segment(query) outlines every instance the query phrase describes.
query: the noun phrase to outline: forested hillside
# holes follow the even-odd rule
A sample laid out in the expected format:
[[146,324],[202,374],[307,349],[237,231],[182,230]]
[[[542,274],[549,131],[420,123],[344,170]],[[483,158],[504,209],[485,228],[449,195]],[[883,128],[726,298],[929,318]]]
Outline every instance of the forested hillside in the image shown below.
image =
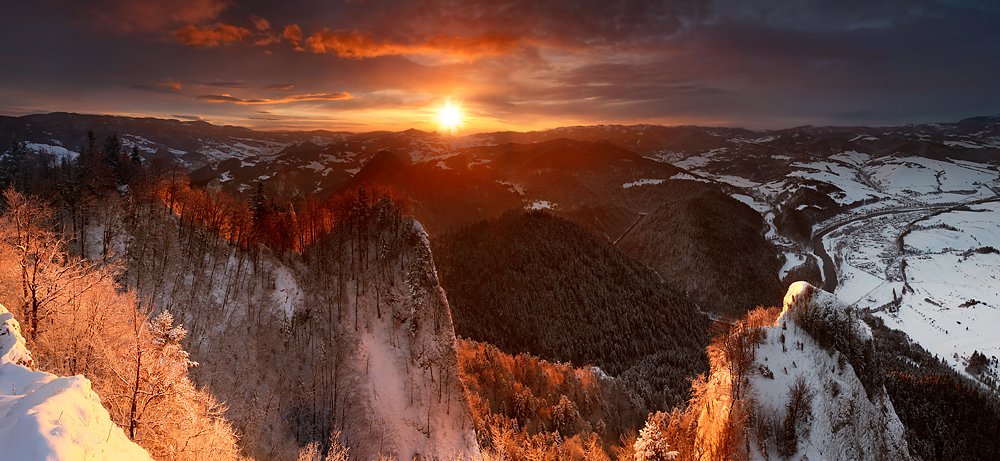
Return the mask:
[[[257,459],[296,459],[302,451],[321,454],[350,453],[357,458],[478,455],[470,412],[458,371],[450,313],[437,280],[426,234],[407,212],[405,202],[378,189],[365,187],[322,201],[312,198],[294,201],[268,197],[260,186],[248,202],[217,190],[195,188],[177,165],[150,164],[124,150],[117,137],[108,137],[101,148],[92,132],[77,158],[60,158],[33,151],[20,142],[3,159],[0,180],[7,189],[3,252],[10,260],[2,297],[27,328],[29,341],[43,367],[61,374],[87,374],[115,421],[158,459],[206,459],[238,456],[235,435],[221,415],[224,410],[242,440],[240,451]],[[227,410],[212,395],[225,399]]]
[[65,212],[10,188],[4,192],[0,231],[0,301],[8,307],[24,327],[28,347],[32,352],[38,369],[62,376],[85,375],[115,424],[123,429],[128,438],[144,448],[156,459],[199,460],[208,457],[221,460],[240,459],[236,435],[223,414],[224,406],[207,390],[198,387],[189,376],[189,369],[199,364],[189,358],[185,330],[167,310],[157,309],[138,298],[135,291],[116,282],[122,268],[113,261],[87,260],[69,253],[67,236],[59,231],[64,225]]
[[764,238],[765,224],[759,213],[724,193],[713,185],[688,180],[670,180],[660,184],[645,187],[660,188],[661,203],[616,244],[623,252],[651,266],[663,277],[706,310],[736,317],[757,306],[773,306],[780,303],[782,288],[777,276],[781,265],[776,249]]
[[478,222],[434,239],[434,255],[451,304],[456,331],[461,336],[493,344],[509,354],[529,353],[551,361],[568,361],[576,365],[592,364],[616,376],[642,371],[636,379],[651,380],[660,404],[679,404],[688,388],[686,379],[705,370],[704,346],[707,342],[709,322],[688,300],[659,279],[652,270],[633,260],[577,224],[544,212],[509,211],[496,219]]
[[644,422],[648,412],[626,388],[623,380],[610,378],[598,369],[589,366],[578,367],[565,363],[552,363],[527,354],[509,355],[489,344],[468,340],[459,340],[458,346],[461,375],[469,394],[478,439],[487,457],[507,456],[512,459],[541,459],[545,458],[603,460],[633,443],[630,439]]
[[882,320],[869,315],[866,319],[878,344],[878,359],[884,379],[884,385],[905,428],[905,434],[911,455],[925,459],[974,460],[975,459],[1000,459],[1000,398],[981,384],[959,374],[939,358],[929,353],[902,332],[888,328]]
[[[623,188],[635,205],[663,201],[614,246],[581,225],[548,212],[515,210],[435,236],[433,244],[402,196],[363,183],[330,198],[278,196],[261,184],[241,199],[215,187],[197,188],[179,165],[147,161],[112,135],[102,142],[90,132],[77,156],[53,156],[16,141],[0,161],[0,187],[5,187],[0,234],[0,301],[12,310],[40,369],[62,375],[84,374],[121,431],[159,460],[252,458],[261,460],[479,457],[480,445],[489,460],[646,461],[667,441],[685,457],[708,459],[723,452],[750,456],[746,443],[779,455],[802,453],[796,439],[838,453],[860,444],[897,453],[904,437],[912,455],[925,459],[992,459],[998,452],[995,433],[1000,407],[994,394],[955,373],[900,334],[871,319],[875,340],[866,337],[853,311],[797,308],[796,323],[778,327],[775,310],[757,310],[708,345],[709,319],[698,307],[735,316],[757,305],[778,304],[778,262],[759,214],[707,183],[666,179],[624,189],[614,177],[562,176],[580,193]],[[749,397],[720,391],[734,371],[775,399],[765,408]],[[571,143],[562,140],[531,149],[540,172],[563,160],[554,149]],[[451,168],[471,167],[471,159],[458,155],[426,171],[427,178],[447,178]],[[413,169],[388,152],[373,159],[375,172],[398,167],[397,180]],[[597,142],[575,146],[587,154],[633,156]],[[511,185],[486,177],[479,201],[497,186],[520,203]],[[823,397],[785,378],[808,371]],[[872,435],[871,423],[891,422],[897,413],[901,431]],[[969,374],[996,360],[979,354],[969,361]],[[629,220],[620,208],[597,207],[614,214],[616,226]],[[719,402],[737,402],[732,416],[717,412]],[[467,203],[462,220],[486,210]],[[455,188],[441,203],[464,200]],[[637,439],[628,435],[653,413]],[[862,416],[867,426],[836,423]],[[517,186],[544,184],[541,175]],[[511,161],[522,148],[506,146]],[[747,361],[758,349],[766,359]],[[717,375],[690,381],[711,369]],[[590,214],[583,204],[572,213]],[[712,446],[697,434],[711,434]]]

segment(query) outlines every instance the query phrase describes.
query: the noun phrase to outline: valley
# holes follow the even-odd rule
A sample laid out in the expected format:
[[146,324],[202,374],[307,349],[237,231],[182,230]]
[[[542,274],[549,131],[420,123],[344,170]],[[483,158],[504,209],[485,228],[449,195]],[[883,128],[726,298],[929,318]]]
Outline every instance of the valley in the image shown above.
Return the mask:
[[[929,388],[951,382],[969,421],[988,418],[995,402],[1000,338],[990,327],[1000,321],[996,274],[1000,273],[999,118],[903,127],[807,127],[770,131],[695,127],[619,126],[572,127],[540,132],[447,136],[413,130],[392,133],[260,132],[190,122],[69,114],[0,119],[19,136],[6,150],[1,179],[51,207],[50,223],[63,226],[66,252],[119,270],[113,281],[162,312],[172,311],[190,334],[183,344],[200,366],[191,370],[191,380],[224,401],[242,453],[257,459],[293,459],[306,448],[368,460],[379,456],[444,458],[450,454],[521,459],[545,456],[629,459],[657,424],[691,431],[670,442],[703,453],[737,453],[740,445],[708,446],[697,437],[735,438],[726,425],[746,426],[763,452],[817,456],[849,441],[898,453],[906,440],[913,455],[972,453],[958,448],[940,451],[941,436],[916,431],[925,421],[922,411],[942,411],[949,404]],[[824,389],[811,448],[796,448],[793,426],[810,431],[799,410],[780,416],[798,377]],[[752,378],[770,420],[749,418],[753,397],[724,390],[736,370]],[[960,442],[989,454],[994,447],[978,434],[966,434]],[[867,426],[841,432],[854,411],[863,412]],[[896,428],[884,438],[870,430],[881,423]],[[29,305],[12,298],[18,315],[30,315]],[[705,427],[686,425],[701,410]],[[767,364],[746,360],[759,351]],[[645,436],[628,439],[646,423]]]

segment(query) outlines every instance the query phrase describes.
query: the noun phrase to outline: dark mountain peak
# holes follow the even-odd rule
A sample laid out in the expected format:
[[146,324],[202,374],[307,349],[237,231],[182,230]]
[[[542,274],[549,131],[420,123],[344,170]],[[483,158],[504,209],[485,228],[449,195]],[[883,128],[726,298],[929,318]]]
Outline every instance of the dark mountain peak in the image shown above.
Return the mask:
[[380,150],[365,163],[361,171],[368,169],[384,169],[388,168],[393,169],[398,169],[403,168],[410,164],[409,159],[401,155],[392,152],[388,150]]
[[977,116],[964,119],[958,122],[959,125],[966,125],[981,126],[983,127],[1000,123],[1000,114],[995,115],[983,116]]
[[410,137],[419,138],[435,138],[440,135],[436,132],[428,132],[412,128],[399,133],[402,135]]

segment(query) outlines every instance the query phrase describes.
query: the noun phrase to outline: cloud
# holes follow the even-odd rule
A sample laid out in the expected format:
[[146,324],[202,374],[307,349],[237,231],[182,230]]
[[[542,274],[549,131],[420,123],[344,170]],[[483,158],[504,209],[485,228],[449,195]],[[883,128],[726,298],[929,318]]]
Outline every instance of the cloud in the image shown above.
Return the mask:
[[355,97],[346,91],[339,93],[294,95],[282,98],[270,99],[247,99],[237,98],[227,94],[217,95],[201,95],[196,98],[200,100],[215,103],[228,103],[240,105],[281,104],[306,101],[324,101],[347,100],[352,99]]
[[167,80],[163,81],[152,81],[145,83],[131,85],[130,88],[135,89],[159,93],[177,93],[182,89],[182,85],[180,82],[171,80]]
[[247,84],[241,80],[235,80],[235,81],[215,79],[210,81],[196,80],[186,81],[199,87],[228,88],[241,89],[250,88]]
[[286,91],[290,90],[295,86],[292,84],[271,84],[273,85],[268,85],[264,87],[264,89],[269,90],[275,90]]
[[195,121],[206,121],[208,120],[200,116],[194,115],[170,115],[170,117],[180,120]]
[[217,23],[212,26],[204,27],[200,27],[193,25],[189,25],[175,31],[177,42],[187,45],[201,47],[213,47],[221,45],[228,45],[245,40],[251,33],[248,29],[220,23]]
[[438,54],[461,58],[476,58],[486,56],[496,56],[511,53],[518,45],[518,40],[513,36],[502,34],[484,34],[467,38],[443,35],[434,35],[423,41],[415,44],[405,44],[388,41],[375,41],[370,34],[354,30],[342,30],[334,31],[324,30],[310,36],[306,42],[307,48],[314,53],[331,53],[344,58],[359,59],[393,55]]
[[266,31],[270,29],[270,24],[266,19],[256,16],[251,16],[251,20],[255,26],[256,30],[261,32]]
[[285,27],[283,34],[284,38],[289,41],[290,44],[298,50],[300,46],[303,38],[302,32],[299,26],[293,24]]
[[54,0],[61,8],[70,12],[78,23],[116,33],[156,32],[169,30],[182,24],[196,24],[213,20],[222,12],[232,5],[231,0],[92,0],[88,1],[68,0]]

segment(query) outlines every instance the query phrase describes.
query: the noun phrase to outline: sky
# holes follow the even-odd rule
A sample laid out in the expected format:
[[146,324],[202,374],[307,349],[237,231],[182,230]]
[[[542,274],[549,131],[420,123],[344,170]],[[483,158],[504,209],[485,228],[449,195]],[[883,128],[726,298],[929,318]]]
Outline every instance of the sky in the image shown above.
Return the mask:
[[442,108],[461,107],[461,133],[509,130],[525,131],[575,125],[632,124],[735,126],[766,130],[803,125],[884,125],[957,121],[968,116],[1000,114],[1000,2],[971,0],[670,0],[655,1],[568,0],[285,0],[4,0],[0,10],[0,115],[19,115],[60,111],[198,120],[269,130],[397,131],[413,128],[429,131],[444,130],[437,117]]

